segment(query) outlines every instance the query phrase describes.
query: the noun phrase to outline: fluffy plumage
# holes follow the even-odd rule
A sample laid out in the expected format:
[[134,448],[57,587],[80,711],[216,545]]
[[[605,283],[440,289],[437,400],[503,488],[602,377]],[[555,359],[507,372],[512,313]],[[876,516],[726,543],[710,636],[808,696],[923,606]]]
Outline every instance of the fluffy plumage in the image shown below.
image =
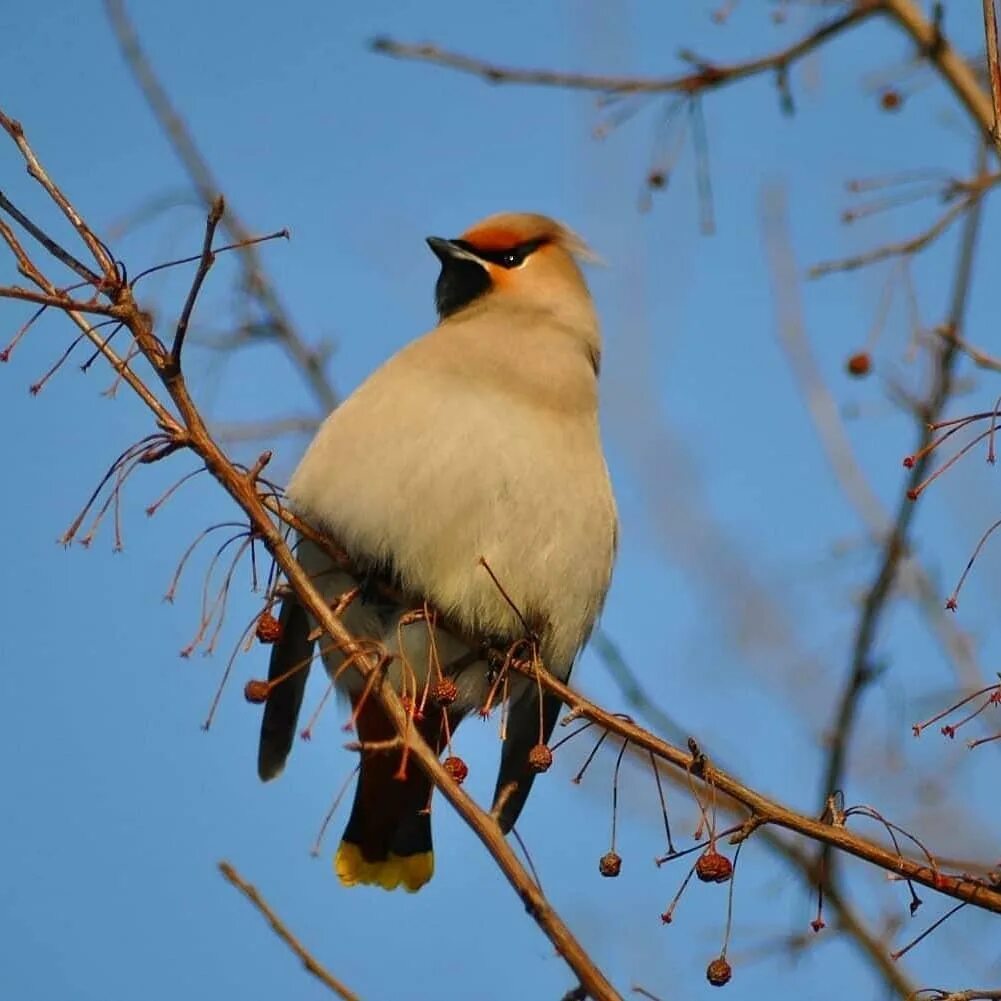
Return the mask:
[[[288,502],[299,515],[340,542],[359,566],[392,578],[416,603],[425,598],[470,634],[508,645],[526,634],[520,618],[481,564],[483,558],[538,638],[544,667],[565,680],[604,603],[615,552],[616,514],[599,436],[597,381],[601,344],[597,319],[576,259],[587,250],[571,231],[542,215],[502,214],[481,221],[455,241],[428,240],[443,265],[437,293],[442,322],[385,363],[326,419],[288,484]],[[374,756],[364,755],[355,806],[337,862],[342,882],[400,883],[413,890],[430,876],[430,863],[401,864],[400,859],[430,853],[430,825],[415,822],[413,813],[427,818],[423,792],[373,780]],[[422,698],[435,648],[442,670],[456,681],[459,696],[447,711],[452,726],[485,701],[492,680],[488,667],[451,634],[431,631],[424,621],[400,626],[401,609],[372,598],[354,601],[342,618],[354,635],[379,641],[394,658],[387,673],[399,689]],[[559,706],[547,697],[541,719],[536,687],[517,676],[510,681],[511,710],[497,788],[517,782],[500,819],[506,831],[514,824],[532,783],[526,753],[536,742],[548,740]],[[266,780],[282,769],[301,700],[301,678],[282,698],[280,685],[266,708],[258,770]],[[318,549],[303,542],[299,556],[331,603],[357,581],[331,569]],[[301,659],[308,618],[285,610],[282,620],[296,623],[273,652],[271,677],[288,670],[291,655]],[[367,705],[358,725],[380,733],[387,721]],[[338,685],[358,698],[361,680],[350,668],[338,677]],[[442,725],[439,709],[428,708],[428,737],[434,744]],[[323,654],[328,672],[335,675],[343,660],[333,648]],[[379,810],[390,820],[367,822]]]

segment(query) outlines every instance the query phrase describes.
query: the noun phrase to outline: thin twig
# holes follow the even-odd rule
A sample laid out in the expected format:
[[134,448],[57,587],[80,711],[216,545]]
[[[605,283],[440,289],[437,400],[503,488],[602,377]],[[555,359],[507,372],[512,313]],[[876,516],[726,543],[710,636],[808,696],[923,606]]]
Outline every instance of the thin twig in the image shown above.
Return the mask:
[[219,195],[213,200],[207,216],[204,239],[198,267],[176,326],[174,339],[171,351],[171,365],[179,370],[182,349],[193,309],[205,279],[215,260],[212,245],[216,229],[225,211],[225,204],[223,196]]
[[[258,252],[251,242],[251,233],[230,204],[221,225],[234,242],[242,245],[240,253],[243,264],[243,285],[249,297],[257,303],[269,318],[274,338],[280,342],[296,369],[302,373],[323,415],[337,406],[338,398],[324,370],[325,354],[309,346],[302,338],[265,272]],[[126,11],[123,0],[105,0],[105,9],[123,55],[154,115],[188,173],[204,204],[208,207],[223,187],[216,179],[183,120],[173,106],[167,93],[155,74]]]
[[984,14],[987,69],[989,83],[993,106],[994,118],[992,130],[995,148],[1001,154],[1001,59],[999,59],[999,36],[995,0],[983,0],[983,16]]
[[[857,460],[836,401],[813,357],[805,328],[804,311],[798,290],[798,268],[790,241],[784,194],[778,189],[769,189],[762,196],[762,222],[765,246],[770,266],[780,340],[804,396],[808,412],[830,465],[845,496],[858,514],[872,543],[878,546],[884,545],[892,527],[890,515],[870,484]],[[908,590],[954,667],[960,684],[966,687],[982,684],[985,674],[970,649],[970,645],[943,608],[943,600],[928,570],[912,556],[900,570],[906,573]]]
[[522,84],[620,94],[658,94],[676,92],[691,94],[709,90],[763,73],[783,70],[844,30],[862,22],[881,8],[878,0],[858,0],[846,12],[821,25],[793,44],[768,55],[735,64],[716,64],[690,56],[698,67],[694,72],[668,77],[609,76],[538,69],[525,69],[503,66],[428,44],[410,44],[383,37],[375,38],[372,43],[373,51],[396,58],[430,63],[480,77],[493,84]]
[[[851,666],[829,729],[831,746],[819,794],[822,802],[841,785],[862,694],[877,675],[872,660],[872,650],[901,564],[909,545],[909,532],[918,504],[910,498],[912,492],[925,478],[930,453],[924,453],[909,470],[899,496],[892,530],[886,538],[876,574],[863,602],[854,638]],[[929,426],[938,420],[951,394],[953,381],[953,370],[958,353],[956,345],[952,340],[942,339],[934,356],[935,370],[932,388],[919,413],[919,454],[933,434]],[[982,202],[977,201],[969,210],[962,235],[947,326],[957,331],[962,329],[972,275],[972,263],[980,225]],[[979,159],[982,171],[986,157],[982,148]]]
[[315,959],[268,904],[253,885],[245,881],[233,866],[228,861],[220,861],[217,866],[224,878],[242,893],[257,909],[268,922],[275,934],[284,942],[301,961],[306,970],[344,1001],[360,1001],[359,997]]
[[[462,790],[415,727],[409,726],[409,716],[391,682],[385,678],[381,660],[355,638],[335,616],[302,566],[297,562],[264,497],[259,494],[255,483],[225,455],[209,432],[203,416],[194,403],[182,373],[173,369],[153,328],[151,316],[138,307],[124,278],[116,278],[107,293],[115,302],[115,316],[129,328],[138,351],[149,361],[180,416],[180,428],[142,381],[129,370],[128,384],[142,386],[141,397],[150,400],[162,428],[176,428],[176,437],[200,458],[211,475],[241,508],[247,518],[249,530],[262,543],[275,560],[298,599],[364,679],[406,745],[407,752],[483,843],[534,919],[595,1001],[617,1001],[621,997],[543,894],[504,837],[498,824]],[[103,353],[116,357],[107,346]]]
[[925,17],[921,5],[913,0],[880,0],[879,8],[911,37],[921,54],[930,64],[963,105],[967,112],[987,141],[993,144],[994,114],[993,104],[990,94],[984,90],[971,63],[951,45],[942,32],[940,25]]
[[953,203],[930,227],[913,237],[897,242],[886,244],[859,254],[839,259],[821,262],[811,267],[808,272],[809,277],[816,278],[836,272],[850,271],[892,258],[914,256],[923,250],[949,229],[952,224],[981,200],[984,192],[982,190],[970,194],[960,200]]

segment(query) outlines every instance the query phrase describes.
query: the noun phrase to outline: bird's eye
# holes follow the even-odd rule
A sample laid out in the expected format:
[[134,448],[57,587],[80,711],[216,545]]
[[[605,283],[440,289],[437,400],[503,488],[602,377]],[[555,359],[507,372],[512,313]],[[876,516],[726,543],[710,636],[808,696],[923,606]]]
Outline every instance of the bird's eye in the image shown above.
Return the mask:
[[475,244],[460,240],[453,241],[456,245],[467,249],[481,259],[506,269],[513,269],[523,264],[529,255],[535,251],[547,241],[541,239],[533,239],[507,249],[479,249]]

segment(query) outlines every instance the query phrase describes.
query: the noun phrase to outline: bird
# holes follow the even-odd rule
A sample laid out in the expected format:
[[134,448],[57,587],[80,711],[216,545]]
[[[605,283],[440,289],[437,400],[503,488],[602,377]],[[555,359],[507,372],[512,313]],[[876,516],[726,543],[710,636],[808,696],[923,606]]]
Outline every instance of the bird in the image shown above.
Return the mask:
[[[533,749],[549,742],[561,703],[524,673],[508,671],[503,680],[481,637],[495,650],[531,649],[533,661],[565,682],[604,605],[617,549],[618,518],[599,429],[598,384],[602,346],[598,319],[580,265],[594,257],[573,230],[541,214],[506,212],[484,218],[455,239],[426,238],[441,267],[434,290],[439,324],[392,356],[326,417],[287,484],[286,503],[296,515],[349,554],[351,571],[335,565],[321,546],[300,537],[296,556],[330,605],[353,595],[340,617],[354,638],[379,644],[387,677],[408,702],[414,725],[440,756],[461,719],[507,698],[493,812],[507,835],[522,811],[538,767],[528,760]],[[401,770],[400,754],[370,748],[396,738],[396,729],[340,649],[319,639],[324,665],[340,692],[348,696],[361,750],[353,807],[333,863],[340,883],[417,891],[435,871],[430,818],[431,782],[416,764]],[[279,616],[280,637],[272,649],[258,756],[258,776],[266,782],[282,772],[291,749],[317,634],[316,624],[294,596],[284,596]]]

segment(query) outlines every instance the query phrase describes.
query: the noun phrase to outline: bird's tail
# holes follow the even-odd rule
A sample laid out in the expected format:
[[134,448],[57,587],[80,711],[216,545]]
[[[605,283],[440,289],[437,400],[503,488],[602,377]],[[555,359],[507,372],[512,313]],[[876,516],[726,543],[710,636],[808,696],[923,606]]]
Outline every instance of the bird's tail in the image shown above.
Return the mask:
[[[430,812],[432,785],[417,762],[410,761],[401,773],[401,749],[362,750],[359,776],[351,814],[335,857],[335,868],[340,882],[347,886],[362,884],[377,885],[389,891],[401,886],[414,893],[431,879],[434,867]],[[367,744],[392,741],[398,734],[374,697],[368,697],[357,714],[356,726],[360,743]],[[417,724],[432,747],[438,748],[440,740],[440,713],[429,712],[426,719]]]

